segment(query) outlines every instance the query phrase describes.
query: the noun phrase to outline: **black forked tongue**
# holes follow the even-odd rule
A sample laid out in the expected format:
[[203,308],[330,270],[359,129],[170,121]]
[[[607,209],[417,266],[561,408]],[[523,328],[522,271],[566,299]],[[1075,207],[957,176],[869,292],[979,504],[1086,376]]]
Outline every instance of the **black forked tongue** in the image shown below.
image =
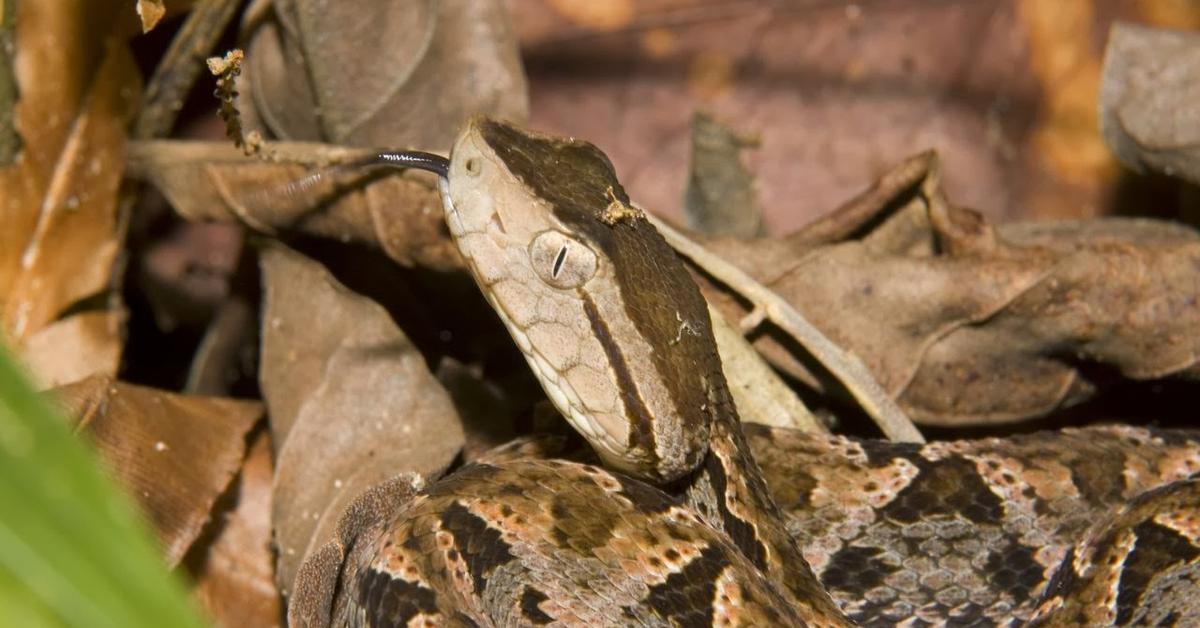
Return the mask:
[[449,160],[439,155],[420,151],[386,151],[378,154],[373,161],[378,164],[387,165],[398,168],[409,168],[423,170],[434,173],[444,179],[448,177]]

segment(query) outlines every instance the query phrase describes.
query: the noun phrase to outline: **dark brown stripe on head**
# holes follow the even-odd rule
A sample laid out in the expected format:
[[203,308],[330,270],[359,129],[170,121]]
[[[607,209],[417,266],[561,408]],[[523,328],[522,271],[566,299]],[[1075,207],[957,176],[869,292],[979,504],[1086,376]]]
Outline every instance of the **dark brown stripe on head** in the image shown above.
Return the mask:
[[510,545],[503,540],[499,531],[489,527],[484,519],[472,513],[464,506],[456,501],[444,510],[441,520],[441,527],[450,532],[454,539],[454,545],[464,561],[473,580],[475,593],[483,597],[488,579],[496,568],[513,560],[514,556],[510,552]]
[[363,571],[358,580],[358,602],[367,614],[367,624],[373,626],[406,626],[408,621],[419,614],[431,615],[437,613],[436,594],[432,589],[368,568]]
[[658,462],[657,456],[652,415],[641,397],[620,347],[613,337],[606,322],[602,318],[594,301],[588,294],[581,292],[584,304],[584,309],[594,335],[599,341],[618,381],[622,400],[627,416],[631,420],[629,445],[632,449],[645,451],[651,466]]
[[622,202],[629,203],[630,199],[617,179],[614,168],[606,155],[591,143],[533,134],[508,124],[486,118],[477,124],[482,138],[504,162],[507,167],[537,194],[551,203],[557,211],[560,206],[570,211],[583,212],[597,212],[596,206],[607,207],[609,190]]

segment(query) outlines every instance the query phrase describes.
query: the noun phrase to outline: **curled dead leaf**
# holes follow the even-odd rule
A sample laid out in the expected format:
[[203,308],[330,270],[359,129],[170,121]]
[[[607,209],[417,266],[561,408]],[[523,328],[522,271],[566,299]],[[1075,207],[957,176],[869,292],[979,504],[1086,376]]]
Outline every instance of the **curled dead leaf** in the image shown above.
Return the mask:
[[297,189],[295,183],[311,172],[299,163],[326,164],[353,160],[374,153],[358,149],[318,144],[274,143],[269,149],[279,161],[266,161],[246,157],[238,149],[221,142],[136,141],[130,146],[129,166],[131,176],[145,179],[161,191],[178,213],[191,220],[236,220],[265,233],[292,231],[333,238],[345,242],[361,242],[381,248],[390,257],[405,266],[419,265],[438,270],[461,268],[461,258],[449,237],[442,218],[441,201],[432,178],[424,173],[409,172],[399,173],[345,173],[345,178],[357,179],[362,185],[340,182],[332,175],[311,188]]
[[247,81],[243,85],[242,109],[248,120],[259,119],[278,139],[323,140],[346,145],[448,149],[462,121],[478,112],[518,120],[526,119],[528,108],[524,76],[505,6],[496,0],[432,0],[387,4],[358,0],[280,0],[243,35],[248,41]]
[[1191,32],[1152,28],[1128,23],[1115,23],[1112,29],[1105,55],[1104,74],[1100,94],[1101,129],[1108,145],[1126,164],[1138,169],[1145,167],[1200,184],[1200,118],[1196,114],[1196,103],[1200,101],[1200,84],[1194,78],[1200,74],[1200,35]]
[[[51,356],[31,355],[27,340],[62,317],[74,304],[107,290],[120,244],[117,213],[117,192],[124,164],[125,129],[137,107],[139,79],[135,63],[121,36],[130,6],[113,1],[81,3],[17,2],[15,44],[20,53],[22,71],[15,74],[17,99],[11,117],[22,147],[15,160],[0,172],[0,281],[0,328],[28,362],[45,368],[63,364]],[[78,375],[96,373],[114,374],[112,356],[121,352],[121,326],[91,327],[91,340],[106,346],[90,353],[99,359],[94,363],[71,362],[65,372],[39,372],[42,381],[61,382]],[[37,349],[57,349],[39,341]],[[119,315],[120,307],[113,298],[114,313]],[[108,331],[103,340],[93,332]]]
[[99,373],[116,373],[120,362],[121,345],[113,340],[121,338],[126,315],[121,311],[94,311],[80,313],[52,323],[26,338],[23,347],[23,361],[37,380],[39,387],[47,388],[69,384]]
[[262,257],[265,292],[262,349],[261,386],[270,411],[272,436],[278,450],[273,522],[279,554],[278,580],[285,595],[289,593],[297,570],[306,556],[330,540],[342,512],[360,493],[405,471],[428,475],[441,473],[461,450],[464,442],[463,428],[450,398],[426,367],[424,359],[380,305],[345,288],[319,264],[280,246],[265,248]]
[[115,381],[108,377],[96,376],[50,391],[77,421],[77,429],[93,442],[110,471],[141,504],[144,512],[157,531],[168,566],[178,564],[209,521],[215,501],[224,492],[242,464],[246,448],[246,435],[262,415],[261,403],[210,397],[190,397]]
[[240,626],[279,626],[281,613],[281,601],[274,577],[274,557],[271,545],[271,489],[273,476],[272,451],[268,432],[262,429],[252,441],[238,477],[231,488],[219,503],[211,533],[202,538],[187,558],[186,563],[195,584],[193,595],[215,626],[233,628]]
[[[1200,265],[1200,235],[1188,228],[1147,220],[1125,220],[1016,224],[992,229],[978,214],[948,205],[934,179],[895,190],[890,200],[876,194],[883,184],[863,195],[874,199],[874,218],[857,201],[844,206],[856,219],[830,218],[824,225],[861,223],[858,233],[839,242],[806,245],[804,238],[793,236],[791,251],[780,242],[722,240],[710,246],[785,298],[834,341],[859,357],[912,418],[925,424],[945,426],[1010,422],[1036,417],[1087,398],[1096,391],[1079,368],[1090,363],[1106,364],[1132,380],[1198,375],[1200,299],[1193,276]],[[770,327],[755,337],[755,344],[775,366],[821,390],[825,379],[800,360],[794,342]],[[732,321],[750,313],[722,287],[706,279],[701,283],[707,298]]]

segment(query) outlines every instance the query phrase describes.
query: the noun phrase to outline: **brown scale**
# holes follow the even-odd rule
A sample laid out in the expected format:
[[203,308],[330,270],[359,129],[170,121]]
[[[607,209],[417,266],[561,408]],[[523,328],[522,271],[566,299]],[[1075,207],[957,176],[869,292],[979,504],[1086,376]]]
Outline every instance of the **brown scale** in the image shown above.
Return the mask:
[[[862,625],[1014,625],[1039,613],[1034,625],[1186,625],[1196,617],[1194,605],[1200,570],[1200,485],[1186,479],[1200,468],[1200,435],[1130,428],[1093,428],[998,439],[937,443],[919,447],[812,435],[748,425],[747,438],[788,517],[788,524],[837,601]],[[674,499],[654,487],[592,466],[560,461],[519,460],[501,454],[499,464],[471,466],[434,485],[397,517],[397,527],[376,542],[373,565],[392,565],[395,572],[363,570],[356,610],[373,609],[373,619],[360,625],[405,625],[397,620],[427,616],[442,624],[471,625],[459,616],[472,602],[463,598],[440,598],[425,586],[445,586],[491,602],[468,619],[482,625],[539,625],[556,620],[569,624],[708,624],[779,625],[799,618],[771,616],[784,602],[751,562]],[[440,550],[443,560],[424,560],[438,529],[474,529]],[[1093,475],[1100,454],[1127,471],[1114,478]],[[615,616],[593,610],[607,603]],[[524,451],[550,455],[552,447]],[[418,564],[420,574],[403,572]]]
[[[511,460],[494,465],[473,464],[423,491],[372,544],[342,621],[360,625],[399,626],[427,617],[438,624],[535,625],[558,621],[572,625],[626,623],[636,625],[802,625],[767,579],[732,545],[679,502],[651,486],[588,465],[552,460]],[[417,574],[403,569],[416,565]]]
[[[827,437],[748,426],[750,444],[811,565],[832,595],[852,618],[864,625],[891,625],[913,617],[930,624],[1005,625],[1032,617],[1052,578],[1096,520],[1147,491],[1193,475],[1200,467],[1200,434],[1120,427],[1083,429],[999,439],[935,443],[923,447]],[[1155,575],[1163,557],[1156,555],[1144,561],[1153,567],[1139,571],[1137,561],[1120,562],[1126,584]],[[1153,511],[1177,514],[1173,521],[1194,521],[1196,508],[1178,501],[1178,508]],[[1195,528],[1177,524],[1174,529],[1189,529],[1188,533],[1157,534],[1154,541],[1172,547],[1166,540],[1194,538]],[[1177,540],[1174,544],[1183,556],[1192,541]],[[1145,505],[1137,512],[1153,512]]]
[[1172,483],[1138,497],[1093,527],[1080,545],[1067,553],[1062,565],[1050,583],[1031,626],[1104,625],[1194,626],[1200,621],[1200,527],[1200,480],[1187,480]]

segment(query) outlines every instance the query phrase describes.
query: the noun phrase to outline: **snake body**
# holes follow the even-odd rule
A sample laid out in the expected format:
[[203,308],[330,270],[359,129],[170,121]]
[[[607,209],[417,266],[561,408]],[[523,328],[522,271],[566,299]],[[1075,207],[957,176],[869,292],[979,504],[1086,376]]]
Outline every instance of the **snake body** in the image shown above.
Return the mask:
[[[752,448],[810,565],[847,614],[863,625],[1015,625],[1039,615],[1049,625],[1104,625],[1128,623],[1135,607],[1164,606],[1165,600],[1153,589],[1175,569],[1200,577],[1198,514],[1193,477],[1200,469],[1200,433],[1121,427],[1072,429],[995,439],[933,443],[923,446],[843,438],[748,426]],[[1195,548],[1146,558],[1144,543],[1139,557],[1130,529],[1170,548]],[[1085,599],[1080,582],[1101,577],[1113,593],[1111,600]],[[1135,505],[1166,486],[1178,492],[1171,507]],[[1098,559],[1096,544],[1113,535],[1126,539]],[[1090,619],[1080,621],[1079,607],[1087,607]],[[1190,624],[1198,620],[1194,606]]]
[[[996,624],[1032,620],[1050,625],[1073,613],[1097,612],[1108,591],[1114,620],[1130,615],[1143,593],[1129,593],[1133,580],[1095,580],[1091,561],[1138,554],[1136,539],[1152,525],[1196,545],[1196,502],[1187,480],[1200,466],[1196,436],[1133,430],[1090,430],[1008,440],[914,445],[870,442],[742,427],[725,381],[703,299],[681,263],[625,193],[605,155],[589,143],[540,135],[482,117],[466,125],[440,175],[448,226],[474,276],[555,405],[590,445],[600,463],[504,456],[470,465],[424,489],[354,553],[356,559],[345,571],[336,621],[351,625],[703,625]],[[1165,512],[1135,502],[1144,491],[1176,486],[1170,522],[1137,518]],[[1140,591],[1155,585],[1170,556],[1156,557],[1156,565],[1136,582]],[[1100,530],[1086,525],[1121,506],[1132,508]],[[1195,565],[1175,565],[1186,581]]]

